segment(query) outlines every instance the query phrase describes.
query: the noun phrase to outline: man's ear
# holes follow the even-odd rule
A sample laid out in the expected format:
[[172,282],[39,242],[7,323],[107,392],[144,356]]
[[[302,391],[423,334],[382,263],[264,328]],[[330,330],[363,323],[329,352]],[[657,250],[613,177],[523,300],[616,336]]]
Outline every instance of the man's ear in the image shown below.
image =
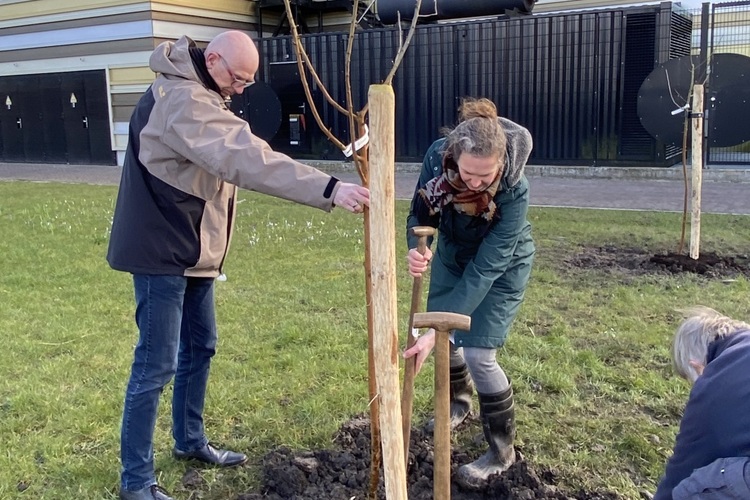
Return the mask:
[[205,59],[207,67],[207,68],[211,69],[216,63],[219,55],[214,52],[206,52],[205,55]]

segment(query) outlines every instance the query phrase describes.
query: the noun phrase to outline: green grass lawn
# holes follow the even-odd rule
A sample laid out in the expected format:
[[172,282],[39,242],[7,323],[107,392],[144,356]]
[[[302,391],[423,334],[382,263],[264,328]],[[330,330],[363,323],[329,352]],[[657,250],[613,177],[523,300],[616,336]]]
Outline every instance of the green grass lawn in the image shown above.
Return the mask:
[[[614,491],[634,500],[642,489],[653,490],[669,455],[689,387],[670,370],[669,342],[680,317],[674,309],[700,303],[745,320],[750,317],[750,283],[743,277],[731,282],[688,275],[625,274],[616,270],[573,267],[568,263],[582,248],[607,245],[655,252],[676,250],[679,234],[680,214],[535,208],[530,211],[538,253],[526,300],[499,361],[513,379],[517,400],[518,443],[529,461],[555,470],[566,487]],[[116,499],[119,476],[119,424],[123,395],[137,333],[134,322],[132,283],[128,275],[109,270],[105,257],[116,188],[101,186],[0,182],[0,329],[5,346],[0,351],[0,499]],[[251,455],[250,466],[226,471],[204,470],[197,491],[186,492],[180,482],[188,465],[170,459],[170,389],[164,392],[155,443],[158,480],[179,498],[228,499],[258,486],[260,458],[275,446],[315,449],[331,447],[331,436],[344,421],[367,410],[366,322],[364,300],[364,237],[361,218],[338,212],[330,214],[242,191],[234,241],[226,267],[227,281],[217,283],[216,294],[220,342],[209,385],[206,419],[210,439]],[[703,250],[727,254],[746,253],[750,234],[750,217],[703,215]],[[403,224],[408,204],[397,202],[399,318],[405,332],[411,282],[405,270]],[[433,364],[429,362],[417,381],[414,422],[421,422],[430,412]],[[458,433],[453,444],[470,446],[477,428]]]

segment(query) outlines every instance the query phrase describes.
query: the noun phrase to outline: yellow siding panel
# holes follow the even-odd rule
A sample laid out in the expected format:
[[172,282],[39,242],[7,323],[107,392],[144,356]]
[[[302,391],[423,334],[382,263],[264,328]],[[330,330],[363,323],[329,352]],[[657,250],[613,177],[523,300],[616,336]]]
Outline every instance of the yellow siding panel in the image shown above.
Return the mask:
[[[114,138],[114,151],[125,151],[127,148],[128,139],[128,135],[124,135],[116,134]],[[129,118],[125,121],[129,121]]]
[[152,3],[152,10],[157,11],[161,10],[159,4],[198,9],[208,12],[215,11],[246,15],[250,14],[251,10],[254,10],[254,3],[246,0],[214,0],[210,2],[203,0],[159,0],[161,1]]
[[[539,13],[577,9],[610,8],[629,6],[646,3],[644,0],[621,0],[617,1],[607,0],[538,0],[534,7],[533,12]],[[652,0],[652,3],[658,3],[654,0]]]
[[746,45],[739,45],[735,46],[727,46],[717,47],[714,54],[719,53],[732,53],[746,56],[750,56],[750,46]]
[[33,3],[33,9],[30,9],[29,2],[22,2],[14,4],[4,5],[0,11],[0,20],[20,19],[33,16],[40,16],[54,14],[59,14],[93,9],[106,8],[142,3],[142,0],[75,0],[67,2],[62,2],[58,0],[35,0]]
[[116,68],[110,69],[110,81],[111,85],[147,84],[153,82],[155,75],[148,66],[143,67],[123,68]]
[[[348,30],[352,17],[351,13],[345,12],[335,12],[323,16],[323,26],[340,25],[346,25],[346,29]],[[307,17],[308,26],[313,27],[313,26],[317,27],[317,17]]]
[[714,16],[714,26],[718,27],[723,26],[747,26],[750,21],[750,11],[738,11],[726,12],[718,13]]

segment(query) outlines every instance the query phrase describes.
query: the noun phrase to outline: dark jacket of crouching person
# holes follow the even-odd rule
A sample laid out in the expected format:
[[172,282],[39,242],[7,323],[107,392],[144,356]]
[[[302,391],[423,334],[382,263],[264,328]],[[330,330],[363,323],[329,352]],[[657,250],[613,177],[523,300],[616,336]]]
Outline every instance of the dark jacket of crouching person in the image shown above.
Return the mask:
[[693,384],[676,439],[673,455],[668,461],[665,473],[657,489],[654,500],[719,499],[750,499],[750,325],[724,316],[709,308],[697,307],[686,311],[686,318],[676,332],[673,347],[674,365],[677,373]]

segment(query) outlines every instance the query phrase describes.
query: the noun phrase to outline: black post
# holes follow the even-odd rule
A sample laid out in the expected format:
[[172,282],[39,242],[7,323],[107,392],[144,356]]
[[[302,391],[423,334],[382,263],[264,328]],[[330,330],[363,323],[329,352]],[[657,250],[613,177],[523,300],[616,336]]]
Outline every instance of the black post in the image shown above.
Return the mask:
[[262,13],[262,9],[259,3],[256,7],[258,16],[258,38],[261,39],[263,38],[263,30]]
[[702,140],[703,162],[703,169],[707,168],[709,157],[709,148],[707,138],[709,132],[708,121],[711,106],[706,97],[710,95],[709,87],[707,79],[708,71],[708,44],[709,22],[709,14],[710,2],[703,2],[701,16],[701,31],[700,44],[699,63],[698,67],[694,73],[694,84],[703,84],[704,86],[703,136]]

